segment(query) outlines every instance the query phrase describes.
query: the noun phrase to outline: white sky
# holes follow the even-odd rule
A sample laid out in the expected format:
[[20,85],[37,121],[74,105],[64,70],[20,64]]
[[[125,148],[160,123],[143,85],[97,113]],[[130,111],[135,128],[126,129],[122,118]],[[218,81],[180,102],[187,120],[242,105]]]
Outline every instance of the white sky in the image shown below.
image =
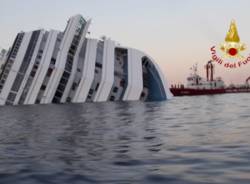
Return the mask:
[[[222,43],[228,30],[231,19],[235,19],[241,39],[248,47],[247,53],[250,53],[250,23],[249,19],[250,15],[250,1],[246,0],[140,0],[52,0],[1,0],[0,13],[0,47],[6,48],[10,47],[17,33],[21,31],[29,31],[39,28],[63,30],[69,17],[76,14],[81,14],[86,18],[92,18],[92,24],[90,29],[92,37],[99,37],[105,35],[124,45],[136,48],[143,51],[152,56],[162,69],[169,82],[174,83],[180,82],[185,83],[190,67],[195,63],[199,63],[200,74],[205,74],[204,67],[205,63],[210,59],[210,47]],[[250,74],[250,64],[242,68],[230,70],[216,64],[216,76],[220,75],[227,82],[243,83]]]

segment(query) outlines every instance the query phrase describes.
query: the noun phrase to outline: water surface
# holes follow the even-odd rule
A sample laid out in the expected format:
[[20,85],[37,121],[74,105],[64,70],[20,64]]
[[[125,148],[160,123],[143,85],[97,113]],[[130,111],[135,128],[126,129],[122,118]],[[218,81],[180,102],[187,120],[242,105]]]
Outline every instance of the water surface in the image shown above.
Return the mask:
[[165,183],[176,184],[183,183],[187,184],[206,183],[250,183],[250,94],[228,94],[224,95],[191,97],[178,97],[166,102],[159,102],[145,103],[141,102],[81,104],[47,105],[18,106],[12,107],[0,107],[0,183],[8,184],[19,183],[23,184],[82,183],[128,184],[137,183]]

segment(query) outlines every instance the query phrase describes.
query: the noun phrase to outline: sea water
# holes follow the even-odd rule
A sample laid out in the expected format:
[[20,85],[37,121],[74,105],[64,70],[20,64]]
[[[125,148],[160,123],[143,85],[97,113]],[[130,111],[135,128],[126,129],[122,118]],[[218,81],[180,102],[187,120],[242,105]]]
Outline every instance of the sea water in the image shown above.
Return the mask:
[[52,105],[10,106],[0,107],[0,183],[7,184],[19,183],[23,184],[82,183],[128,184],[145,183],[193,184],[200,183],[250,183],[250,94],[227,94],[223,95],[188,97],[177,97],[165,102],[146,102],[95,103]]

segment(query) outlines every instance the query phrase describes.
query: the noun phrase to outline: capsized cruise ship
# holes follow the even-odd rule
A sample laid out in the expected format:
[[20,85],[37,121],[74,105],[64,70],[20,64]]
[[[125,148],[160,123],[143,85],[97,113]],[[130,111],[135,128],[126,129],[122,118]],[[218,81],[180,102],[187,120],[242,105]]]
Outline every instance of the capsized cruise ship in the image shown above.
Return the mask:
[[64,31],[51,30],[47,31],[42,29],[29,32],[22,32],[18,33],[2,67],[0,75],[0,105],[35,104],[62,103],[100,102],[107,101],[128,101],[132,100],[153,101],[168,100],[171,96],[168,85],[163,74],[153,59],[141,51],[131,48],[123,47],[110,39],[105,38],[101,39],[93,39],[87,37],[91,20],[85,20],[81,15],[77,15],[70,18]]

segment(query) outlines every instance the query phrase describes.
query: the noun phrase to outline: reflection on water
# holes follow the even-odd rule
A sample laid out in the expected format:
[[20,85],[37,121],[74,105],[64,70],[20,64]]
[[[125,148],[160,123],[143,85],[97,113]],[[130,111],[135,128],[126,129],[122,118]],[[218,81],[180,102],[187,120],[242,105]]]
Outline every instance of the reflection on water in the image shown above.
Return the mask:
[[145,103],[139,102],[115,103],[77,104],[0,107],[0,183],[108,183],[230,183],[250,183],[250,115],[249,94],[230,94],[226,95],[175,98],[167,102]]

